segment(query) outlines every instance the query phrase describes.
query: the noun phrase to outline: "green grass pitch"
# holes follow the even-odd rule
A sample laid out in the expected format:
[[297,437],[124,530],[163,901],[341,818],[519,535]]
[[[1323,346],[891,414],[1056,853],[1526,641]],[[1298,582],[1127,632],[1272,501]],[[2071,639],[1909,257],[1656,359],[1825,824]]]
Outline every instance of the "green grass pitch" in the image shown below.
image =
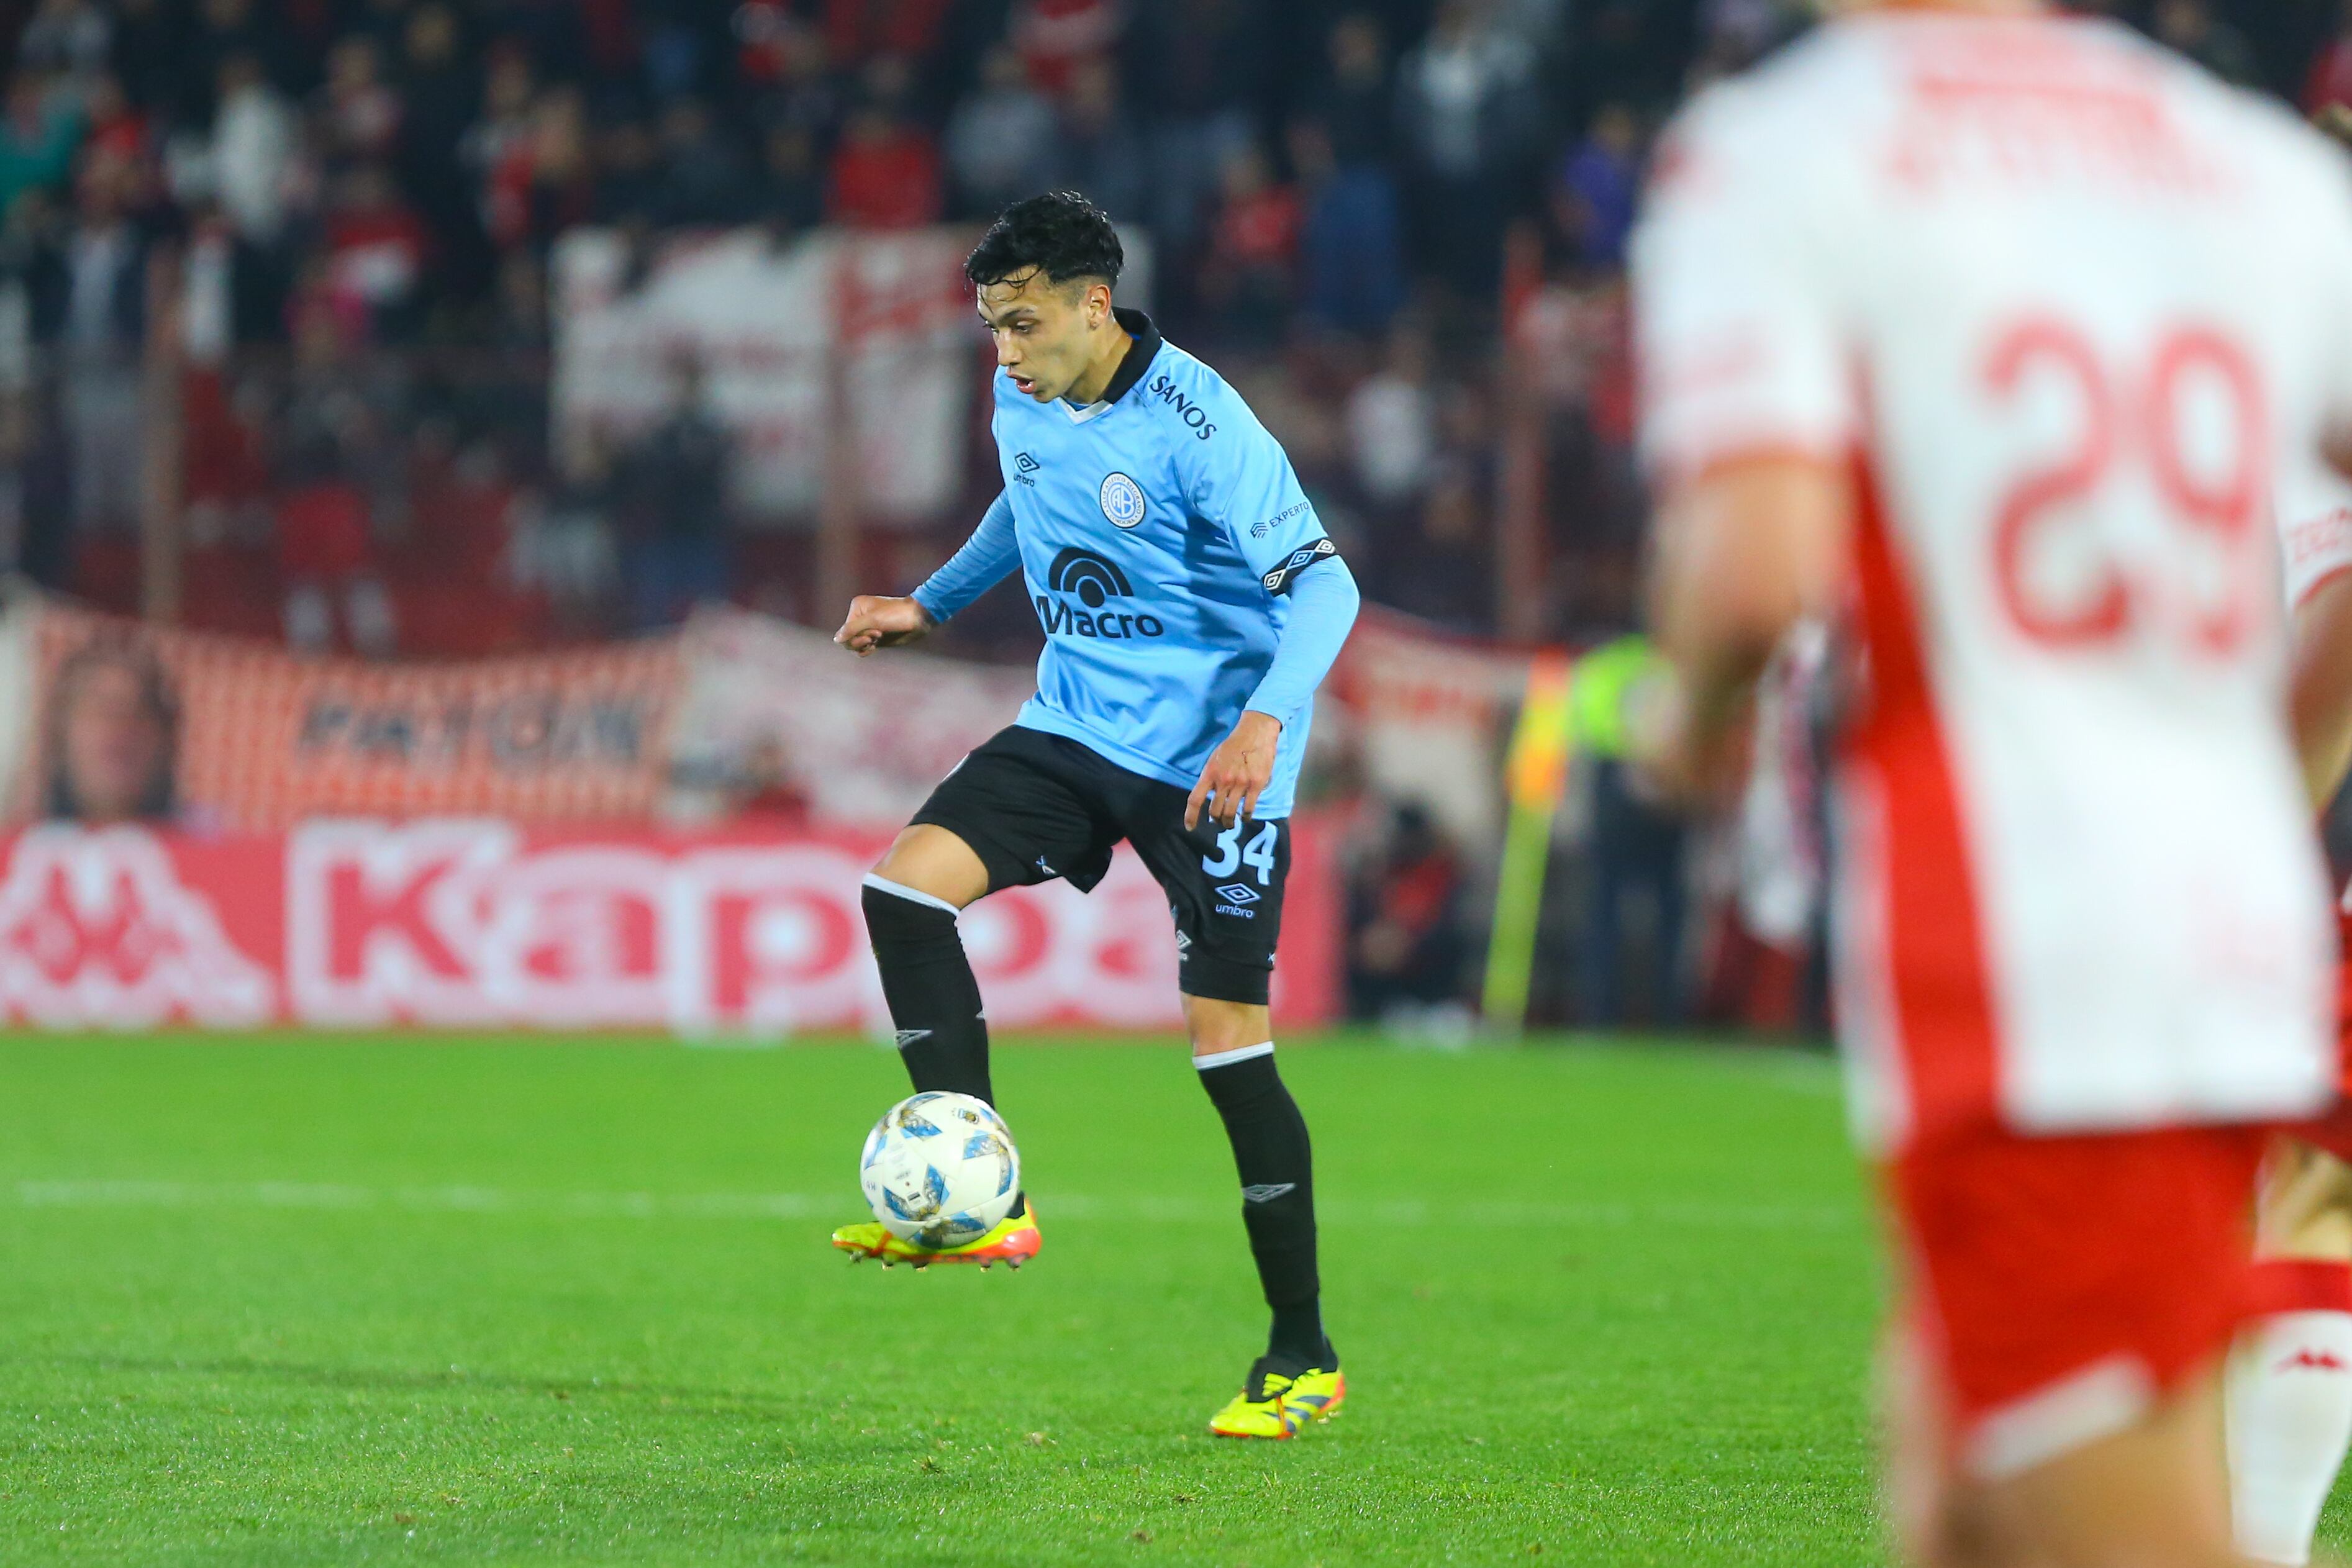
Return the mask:
[[1865,1365],[1878,1310],[1878,1251],[1826,1061],[1773,1052],[1571,1045],[1439,1056],[1341,1040],[1286,1050],[1283,1063],[1316,1132],[1328,1318],[1351,1377],[1345,1413],[1288,1445],[1221,1443],[1202,1429],[1259,1347],[1264,1326],[1223,1135],[1177,1045],[1049,1043],[1000,1047],[998,1092],[1024,1149],[1047,1246],[1023,1273],[855,1269],[824,1244],[830,1226],[862,1215],[852,1168],[864,1130],[905,1088],[895,1057],[866,1044],[735,1052],[629,1041],[566,1046],[492,1040],[10,1039],[0,1042],[0,1563],[128,1565],[424,1563],[977,1564],[1875,1563]]

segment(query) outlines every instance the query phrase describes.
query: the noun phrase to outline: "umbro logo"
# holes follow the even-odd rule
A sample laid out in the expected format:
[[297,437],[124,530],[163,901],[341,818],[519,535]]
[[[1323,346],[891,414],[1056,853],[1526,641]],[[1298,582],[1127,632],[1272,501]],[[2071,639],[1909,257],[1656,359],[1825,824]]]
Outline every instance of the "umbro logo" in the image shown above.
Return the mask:
[[1244,905],[1257,902],[1261,896],[1258,892],[1243,883],[1235,882],[1217,887],[1213,890],[1219,898],[1232,904]]
[[1246,1186],[1243,1188],[1244,1197],[1249,1203],[1263,1203],[1271,1201],[1295,1190],[1297,1184],[1286,1182],[1272,1184],[1256,1184]]
[[2319,1371],[2340,1372],[2350,1370],[2345,1361],[2330,1351],[2305,1347],[2280,1362],[2273,1370],[2280,1371],[2302,1369]]
[[897,1031],[896,1041],[898,1048],[903,1049],[909,1045],[931,1037],[934,1031],[929,1029],[901,1029]]
[[1036,482],[1033,476],[1042,467],[1042,464],[1030,454],[1024,452],[1015,455],[1013,461],[1013,478],[1018,483],[1034,487]]

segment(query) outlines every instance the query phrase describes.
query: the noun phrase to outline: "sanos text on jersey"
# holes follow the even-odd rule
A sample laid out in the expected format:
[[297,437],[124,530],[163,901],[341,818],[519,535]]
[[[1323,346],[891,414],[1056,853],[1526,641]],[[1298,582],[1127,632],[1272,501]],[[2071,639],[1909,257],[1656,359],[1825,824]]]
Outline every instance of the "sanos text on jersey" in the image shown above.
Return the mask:
[[1149,383],[1147,391],[1175,410],[1180,417],[1199,439],[1205,441],[1215,434],[1216,426],[1208,421],[1205,410],[1182,393],[1164,371]]

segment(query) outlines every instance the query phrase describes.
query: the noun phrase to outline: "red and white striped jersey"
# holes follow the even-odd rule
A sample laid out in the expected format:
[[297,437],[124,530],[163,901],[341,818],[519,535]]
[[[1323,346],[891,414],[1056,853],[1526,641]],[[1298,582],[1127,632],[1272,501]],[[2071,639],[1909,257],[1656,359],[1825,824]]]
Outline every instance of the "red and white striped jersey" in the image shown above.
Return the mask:
[[1857,480],[1856,583],[1870,678],[1842,777],[1839,976],[1857,1127],[1875,1147],[1980,1124],[2035,1134],[2294,1116],[2321,1108],[2336,1082],[2326,1022],[2333,946],[2325,880],[2283,720],[2284,650],[2273,494],[2327,486],[2326,438],[2352,432],[2352,182],[2334,149],[2287,115],[2100,21],[1914,12],[1866,15],[1827,26],[1770,67],[1703,94],[1668,136],[1635,256],[1646,457],[1667,476],[1781,450],[1853,463]]

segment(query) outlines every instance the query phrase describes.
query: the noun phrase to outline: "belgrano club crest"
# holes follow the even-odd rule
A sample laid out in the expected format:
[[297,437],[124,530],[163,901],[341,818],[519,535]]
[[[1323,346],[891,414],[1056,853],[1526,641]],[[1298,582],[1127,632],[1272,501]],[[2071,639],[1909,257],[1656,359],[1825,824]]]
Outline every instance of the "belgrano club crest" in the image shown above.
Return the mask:
[[1123,472],[1113,472],[1103,481],[1099,494],[1100,507],[1106,517],[1122,530],[1134,528],[1142,521],[1146,511],[1145,499],[1139,484]]

